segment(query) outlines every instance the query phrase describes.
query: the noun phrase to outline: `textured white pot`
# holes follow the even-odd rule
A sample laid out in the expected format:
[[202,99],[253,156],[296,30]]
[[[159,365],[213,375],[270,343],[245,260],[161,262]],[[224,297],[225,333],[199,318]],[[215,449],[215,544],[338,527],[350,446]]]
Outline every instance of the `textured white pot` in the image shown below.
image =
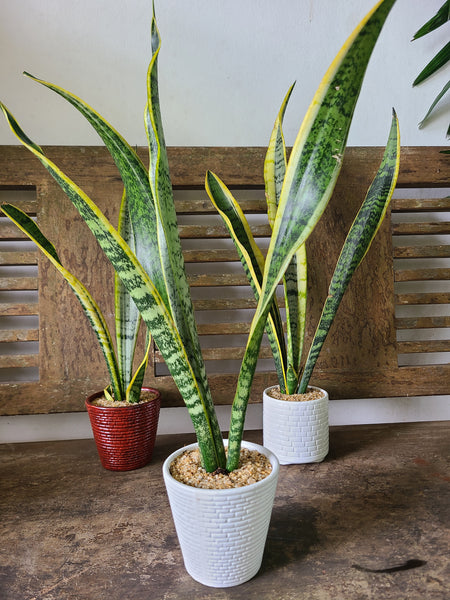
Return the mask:
[[328,453],[329,445],[328,392],[309,385],[309,389],[321,391],[325,395],[321,398],[308,401],[287,401],[275,399],[267,393],[272,387],[263,392],[263,444],[276,455],[281,465],[302,463],[319,462],[323,460]]
[[180,483],[171,476],[169,470],[170,465],[177,456],[186,450],[197,448],[197,443],[179,449],[167,458],[163,466],[163,474],[175,525],[186,569],[193,579],[207,586],[216,587],[229,587],[241,584],[253,577],[260,568],[272,510],[279,470],[279,464],[275,455],[262,446],[248,442],[242,442],[242,446],[251,450],[256,450],[268,457],[272,465],[272,471],[268,477],[252,485],[230,489],[200,489]]

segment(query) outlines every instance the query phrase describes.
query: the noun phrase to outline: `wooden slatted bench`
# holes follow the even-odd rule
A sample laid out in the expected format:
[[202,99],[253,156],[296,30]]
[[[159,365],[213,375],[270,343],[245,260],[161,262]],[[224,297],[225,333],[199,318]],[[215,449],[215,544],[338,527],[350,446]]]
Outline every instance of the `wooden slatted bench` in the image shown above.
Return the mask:
[[[444,353],[450,352],[449,336],[445,333],[450,324],[450,295],[448,287],[450,268],[439,264],[450,257],[450,202],[443,188],[450,188],[450,157],[434,146],[403,148],[398,190],[391,209],[370,251],[351,283],[312,379],[329,390],[331,399],[444,394],[449,392],[450,364]],[[0,221],[0,415],[82,411],[85,396],[103,385],[108,378],[93,335],[73,294],[61,277],[4,216]],[[169,159],[182,241],[214,400],[218,404],[230,404],[255,302],[233,246],[203,187],[206,169],[214,170],[236,193],[262,246],[267,246],[269,227],[265,218],[263,179],[264,148],[169,148]],[[0,150],[0,201],[19,205],[33,216],[55,245],[65,265],[85,283],[111,320],[112,271],[82,220],[40,163],[20,146],[3,146]],[[309,296],[310,316],[308,335],[312,334],[334,265],[347,231],[381,159],[381,148],[349,148],[345,155],[341,175],[331,202],[308,244],[310,281],[315,284]],[[44,151],[94,199],[115,224],[122,187],[116,168],[103,147],[47,147]],[[163,406],[182,406],[182,400],[155,347],[151,356],[146,383],[163,391]],[[260,402],[263,389],[276,381],[268,347],[263,344],[260,363],[252,389],[251,402]],[[414,356],[421,356],[423,364],[416,364]],[[146,149],[138,149],[145,161]]]

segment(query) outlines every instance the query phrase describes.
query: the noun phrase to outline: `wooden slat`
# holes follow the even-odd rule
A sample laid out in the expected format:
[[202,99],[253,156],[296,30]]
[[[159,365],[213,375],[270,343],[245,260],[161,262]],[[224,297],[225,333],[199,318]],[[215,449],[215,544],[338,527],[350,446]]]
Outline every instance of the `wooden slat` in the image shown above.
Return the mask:
[[[204,360],[209,361],[232,360],[241,360],[245,351],[244,347],[218,347],[214,348],[206,348],[202,349],[202,353]],[[270,348],[266,346],[262,346],[259,354],[259,358],[264,359],[271,358],[272,354]],[[155,351],[154,359],[156,363],[165,363],[159,351]]]
[[[16,197],[14,190],[12,190],[11,197],[7,199],[6,198],[4,203],[8,203],[12,204],[20,209],[30,215],[36,215],[37,211],[38,203],[35,194],[25,198]],[[3,173],[2,178],[3,180]],[[2,186],[1,185],[0,190]]]
[[[212,170],[229,186],[252,187],[263,185],[263,164],[266,151],[265,147],[199,147],[168,147],[168,154],[172,182],[175,187],[185,188],[187,183],[193,187],[204,189],[205,174],[208,169]],[[448,187],[449,175],[448,156],[441,153],[447,147],[420,146],[416,147],[402,147],[402,158],[397,187]],[[73,178],[87,177],[85,164],[96,164],[104,179],[117,177],[117,169],[104,147],[60,146],[44,146],[43,150],[47,156],[58,163],[62,170],[67,170]],[[49,180],[50,176],[42,171],[42,165],[31,156],[25,147],[12,145],[2,147],[2,171],[1,184],[4,188],[34,186],[39,182]],[[348,147],[345,152],[342,170],[342,179],[350,178],[359,183],[376,172],[383,153],[383,147]],[[148,163],[148,148],[139,147],[138,152],[144,162]]]
[[[180,225],[179,227],[180,239],[201,239],[205,238],[210,239],[220,239],[225,238],[229,240],[230,236],[225,226],[219,225]],[[254,238],[262,237],[269,237],[271,234],[271,229],[269,225],[257,225],[251,228]]]
[[392,231],[393,235],[422,235],[445,234],[450,234],[450,222],[404,222],[400,223],[392,223]]
[[413,353],[419,353],[442,352],[450,352],[450,340],[428,340],[426,341],[406,341],[398,342],[397,344],[398,354]]
[[450,293],[413,293],[395,294],[395,303],[398,305],[407,305],[440,304],[445,304],[450,303]]
[[396,198],[392,199],[391,204],[391,208],[392,212],[425,212],[429,211],[433,212],[450,210],[450,198],[447,197],[443,198],[402,199]]
[[185,263],[198,263],[221,262],[239,262],[239,257],[236,250],[233,247],[228,249],[216,249],[184,250],[183,252]]
[[189,285],[193,287],[210,287],[233,286],[248,286],[248,280],[245,274],[241,273],[232,273],[226,274],[220,273],[222,274],[201,274],[189,275],[188,278]]
[[208,323],[201,323],[196,326],[200,335],[232,335],[247,334],[250,330],[250,322],[212,322]]
[[435,246],[402,246],[394,247],[393,252],[393,258],[446,258],[450,257],[450,245],[437,245]]
[[424,269],[396,270],[394,273],[394,279],[396,282],[417,281],[444,280],[450,280],[450,268],[439,268],[433,269],[429,269]]
[[38,281],[37,277],[0,277],[0,290],[38,290]]
[[38,303],[19,303],[15,304],[7,303],[0,303],[0,316],[20,316],[39,315],[38,310],[39,306]]
[[[200,335],[231,335],[248,334],[251,327],[250,320],[245,322],[222,322],[200,323],[197,327]],[[286,325],[284,322],[283,326],[286,331]]]
[[0,221],[0,240],[17,240],[28,239],[25,233],[18,229],[18,227],[8,219],[3,219],[3,217]]
[[[217,215],[217,211],[209,199],[175,199],[175,204],[177,215],[190,215],[194,214],[203,215]],[[238,199],[240,206],[244,213],[249,214],[266,214],[267,210],[267,205],[264,196],[264,192],[262,192],[262,199]]]
[[[248,309],[252,309],[256,308],[256,300],[251,297],[246,298],[218,298],[198,299],[194,299],[193,303],[195,310],[199,311],[214,310],[212,311],[223,310]],[[284,298],[278,298],[278,304],[280,308],[284,307]]]
[[37,264],[38,260],[38,255],[37,251],[29,251],[25,252],[13,251],[0,251],[0,265],[5,266],[33,266]]
[[0,368],[24,368],[35,367],[39,366],[39,359],[38,355],[34,354],[25,354],[23,355],[0,355]]
[[[263,186],[263,166],[266,148],[262,147],[203,148],[199,147],[190,148],[172,147],[168,149],[170,167],[173,185],[183,187],[188,177],[194,186],[203,188],[206,170],[212,170],[229,186]],[[439,153],[446,147],[402,147],[402,157],[397,187],[448,187],[448,156]],[[348,147],[345,152],[342,171],[342,179],[350,178],[358,183],[366,179],[367,173],[375,173],[383,154],[383,147]],[[148,151],[143,147],[140,151],[143,160],[147,161]]]
[[422,317],[410,318],[404,317],[395,319],[395,323],[396,329],[411,329],[434,328],[439,328],[450,327],[450,316],[430,316],[426,317]]
[[11,342],[34,341],[38,341],[39,337],[39,333],[38,329],[17,329],[1,330],[0,328],[0,342]]
[[256,308],[256,302],[254,298],[248,297],[250,298],[221,298],[199,299],[193,301],[194,309],[199,311],[212,310],[224,310],[247,309],[252,309]]

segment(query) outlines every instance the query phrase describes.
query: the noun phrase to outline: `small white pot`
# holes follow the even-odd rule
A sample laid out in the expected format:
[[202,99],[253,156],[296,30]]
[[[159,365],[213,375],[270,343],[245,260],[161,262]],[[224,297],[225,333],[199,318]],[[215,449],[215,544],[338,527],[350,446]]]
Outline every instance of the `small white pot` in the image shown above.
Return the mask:
[[267,393],[272,387],[263,392],[263,444],[275,454],[282,465],[304,463],[319,462],[323,460],[328,453],[329,445],[328,392],[309,385],[309,389],[321,391],[324,396],[318,399],[307,401],[286,401],[273,398]]
[[173,460],[184,451],[196,448],[196,443],[179,449],[166,459],[163,466],[163,474],[175,525],[186,569],[193,579],[207,586],[216,587],[229,587],[241,584],[250,579],[257,573],[261,565],[273,505],[279,470],[279,464],[275,455],[262,446],[248,442],[242,442],[242,447],[258,451],[268,457],[272,466],[272,472],[264,479],[248,486],[230,489],[201,489],[186,485],[174,479],[170,474],[169,467]]

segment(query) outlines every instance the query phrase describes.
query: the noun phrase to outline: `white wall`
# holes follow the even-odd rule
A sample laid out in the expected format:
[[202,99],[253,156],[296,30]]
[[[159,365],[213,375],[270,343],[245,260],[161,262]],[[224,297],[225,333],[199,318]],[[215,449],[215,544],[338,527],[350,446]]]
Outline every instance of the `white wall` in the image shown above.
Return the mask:
[[[290,83],[298,81],[285,121],[286,143],[293,144],[298,126],[323,73],[351,30],[371,7],[375,0],[160,0],[155,3],[163,44],[160,60],[160,92],[167,144],[172,145],[265,145],[281,101]],[[3,3],[0,24],[0,97],[38,144],[95,145],[100,141],[77,113],[60,98],[20,74],[25,70],[75,92],[102,114],[134,145],[146,145],[142,116],[145,102],[145,78],[149,52],[150,0],[17,0]],[[412,34],[439,9],[443,0],[397,0],[375,49],[368,71],[349,139],[350,145],[384,145],[393,105],[396,109],[401,123],[402,145],[444,145],[449,116],[450,99],[444,100],[432,123],[420,132],[416,126],[448,78],[448,67],[415,90],[410,85],[423,66],[448,41],[448,26],[411,44]],[[331,423],[392,421],[449,418],[448,397],[383,402],[334,403]],[[54,438],[55,423],[61,437],[83,437],[90,434],[85,415],[0,418],[0,441]],[[162,432],[189,428],[184,409],[164,411]],[[0,145],[17,143],[4,122],[0,119]],[[260,426],[260,408],[251,407],[250,427]]]
[[[163,44],[160,61],[161,100],[168,145],[265,145],[280,103],[290,84],[296,79],[297,88],[286,118],[287,143],[292,143],[302,117],[325,70],[350,32],[373,4],[372,0],[156,0],[156,8]],[[145,76],[149,53],[149,32],[151,0],[26,0],[3,3],[0,25],[0,66],[1,98],[20,120],[33,138],[41,144],[99,144],[98,139],[77,113],[60,98],[22,76],[24,70],[65,87],[83,98],[112,122],[131,144],[146,145],[142,118],[145,96]],[[444,145],[450,99],[444,100],[439,114],[429,127],[420,132],[416,126],[448,78],[448,68],[414,90],[410,86],[417,73],[448,39],[449,25],[411,44],[412,35],[442,5],[442,0],[397,0],[374,51],[349,142],[353,145],[383,145],[387,136],[391,107],[395,106],[400,119],[403,145]],[[4,124],[0,123],[0,144],[16,143]]]

